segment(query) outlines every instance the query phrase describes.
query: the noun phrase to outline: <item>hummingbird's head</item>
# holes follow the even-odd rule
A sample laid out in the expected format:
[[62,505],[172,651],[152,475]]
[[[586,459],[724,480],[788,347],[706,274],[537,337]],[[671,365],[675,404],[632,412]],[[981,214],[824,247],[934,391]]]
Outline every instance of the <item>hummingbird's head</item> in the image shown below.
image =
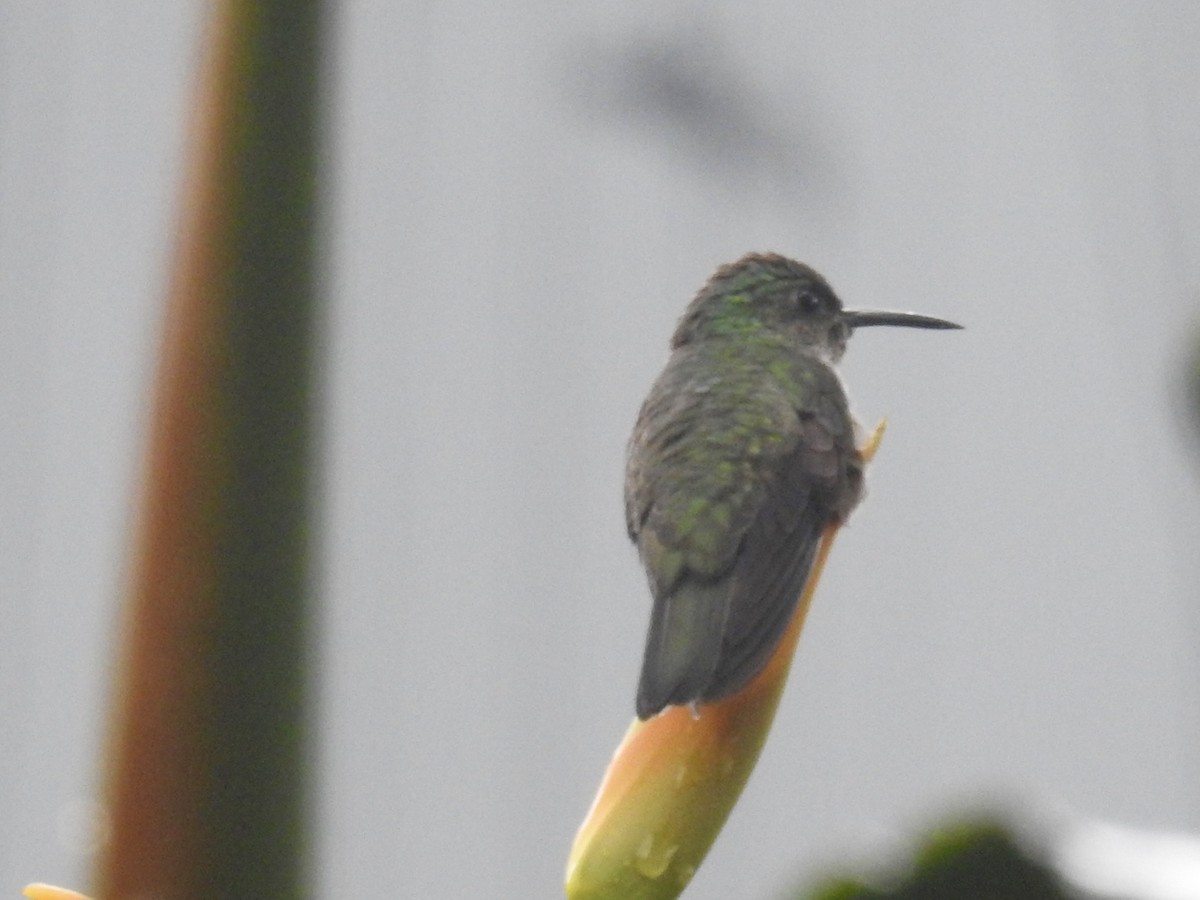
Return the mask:
[[680,321],[672,340],[673,348],[710,337],[760,334],[765,331],[775,333],[803,347],[810,348],[836,362],[844,352],[852,327],[845,319],[841,302],[823,277],[808,266],[776,254],[751,254],[718,269],[688,307]]
[[840,300],[822,276],[806,265],[773,253],[761,254],[752,253],[717,270],[685,311],[672,338],[672,349],[712,337],[749,336],[773,333],[801,348],[808,349],[836,364],[843,356],[849,336],[856,328],[872,325],[888,325],[955,330],[961,326],[941,319],[905,312],[844,310]]

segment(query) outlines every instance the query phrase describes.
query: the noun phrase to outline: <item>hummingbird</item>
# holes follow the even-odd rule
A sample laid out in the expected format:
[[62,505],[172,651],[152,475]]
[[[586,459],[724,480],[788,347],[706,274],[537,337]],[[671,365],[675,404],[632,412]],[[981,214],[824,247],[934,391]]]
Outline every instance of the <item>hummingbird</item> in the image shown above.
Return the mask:
[[844,522],[863,495],[863,464],[846,395],[835,369],[855,328],[879,325],[953,330],[962,327],[946,320],[905,312],[847,310],[824,278],[808,266],[774,253],[753,253],[718,269],[686,308],[673,334],[669,360],[644,400],[628,445],[625,484],[626,524],[648,578],[653,603],[636,700],[637,716],[644,721],[671,705],[699,706],[737,693],[763,668],[783,635],[798,602],[826,525]]

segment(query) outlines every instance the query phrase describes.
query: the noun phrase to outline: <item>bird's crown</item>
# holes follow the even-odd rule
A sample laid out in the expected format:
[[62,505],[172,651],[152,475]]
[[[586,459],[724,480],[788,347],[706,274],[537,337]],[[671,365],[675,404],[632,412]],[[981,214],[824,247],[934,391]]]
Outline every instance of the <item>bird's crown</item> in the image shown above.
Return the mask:
[[796,322],[807,319],[835,319],[841,310],[841,303],[823,277],[808,266],[775,253],[751,253],[732,263],[720,267],[700,290],[681,318],[672,341],[672,347],[678,347],[704,337],[733,335],[759,329],[779,330],[785,326],[794,335]]

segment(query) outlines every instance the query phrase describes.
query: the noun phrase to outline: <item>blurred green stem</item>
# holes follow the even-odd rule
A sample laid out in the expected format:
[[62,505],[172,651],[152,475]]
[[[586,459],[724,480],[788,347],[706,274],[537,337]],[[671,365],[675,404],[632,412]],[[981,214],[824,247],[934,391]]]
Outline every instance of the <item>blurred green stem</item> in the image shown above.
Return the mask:
[[191,135],[187,183],[151,422],[145,484],[135,539],[108,785],[113,837],[98,865],[101,897],[305,897],[309,634],[315,298],[314,263],[321,4],[316,0],[219,0],[211,23]]

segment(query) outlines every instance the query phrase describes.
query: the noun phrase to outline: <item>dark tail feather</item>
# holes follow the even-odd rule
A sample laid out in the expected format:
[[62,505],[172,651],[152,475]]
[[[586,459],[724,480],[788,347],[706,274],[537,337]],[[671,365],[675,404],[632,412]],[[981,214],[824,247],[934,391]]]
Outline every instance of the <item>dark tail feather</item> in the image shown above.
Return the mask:
[[702,583],[686,580],[666,596],[655,600],[647,639],[636,704],[639,719],[648,719],[669,705],[685,704],[701,699],[709,686],[720,658],[723,633],[729,605],[729,580],[723,579],[716,582]]
[[739,691],[762,670],[774,653],[793,616],[808,578],[820,539],[820,530],[804,523],[784,551],[766,560],[754,560],[757,571],[768,576],[755,578],[752,584],[746,584],[755,577],[736,568],[734,574],[740,590],[750,587],[760,596],[754,598],[760,608],[739,610],[731,598],[729,619],[726,626],[720,666],[714,673],[705,701],[716,701]]

